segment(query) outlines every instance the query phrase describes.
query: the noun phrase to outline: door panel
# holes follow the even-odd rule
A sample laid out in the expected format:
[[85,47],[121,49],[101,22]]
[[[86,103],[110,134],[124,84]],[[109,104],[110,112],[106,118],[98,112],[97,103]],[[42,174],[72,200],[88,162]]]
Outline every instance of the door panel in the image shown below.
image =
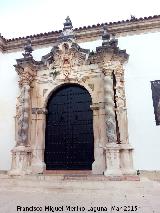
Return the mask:
[[91,169],[94,158],[94,150],[93,127],[93,117],[92,112],[90,108],[91,103],[91,99],[90,95],[87,90],[82,87],[75,85],[69,85],[59,89],[57,92],[52,95],[48,103],[48,113],[46,121],[46,127],[45,150],[45,156],[46,169],[51,170],[57,169],[61,170],[65,169],[69,170],[76,170]]

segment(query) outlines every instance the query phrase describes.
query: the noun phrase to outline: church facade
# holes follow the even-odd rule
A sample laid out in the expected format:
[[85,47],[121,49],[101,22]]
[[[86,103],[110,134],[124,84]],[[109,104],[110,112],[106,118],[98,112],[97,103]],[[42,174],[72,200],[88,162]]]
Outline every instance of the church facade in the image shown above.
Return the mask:
[[[97,25],[77,29],[73,29],[71,19],[67,17],[62,31],[54,32],[23,38],[8,40],[1,37],[1,53],[0,57],[1,71],[1,108],[1,148],[2,156],[0,160],[1,170],[7,170],[10,175],[42,174],[48,171],[83,171],[87,170],[93,174],[102,174],[106,176],[118,176],[123,177],[136,175],[136,169],[159,170],[158,160],[160,156],[156,147],[158,139],[158,130],[154,118],[154,109],[152,99],[151,81],[160,79],[158,60],[153,64],[149,47],[156,52],[160,41],[157,46],[151,45],[149,41],[158,41],[160,17],[156,16],[137,20],[134,16],[129,20],[116,23]],[[150,149],[150,156],[155,155],[148,166],[148,149]],[[150,115],[153,119],[150,124],[148,119]],[[149,106],[144,103],[149,99]],[[149,93],[145,95],[146,86]],[[156,71],[148,70],[149,66]],[[142,97],[142,101],[137,102]]]

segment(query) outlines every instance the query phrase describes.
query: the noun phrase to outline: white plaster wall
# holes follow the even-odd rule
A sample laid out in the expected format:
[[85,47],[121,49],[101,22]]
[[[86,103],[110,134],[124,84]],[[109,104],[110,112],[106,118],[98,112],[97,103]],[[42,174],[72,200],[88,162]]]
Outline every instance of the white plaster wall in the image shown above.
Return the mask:
[[[152,98],[150,81],[155,80],[160,80],[160,62],[159,58],[160,42],[160,33],[150,33],[150,34],[131,36],[119,38],[119,45],[121,49],[126,49],[130,56],[128,64],[126,66],[125,77],[126,93],[128,113],[129,131],[129,136],[130,142],[135,149],[134,154],[134,164],[136,169],[160,170],[160,131],[160,127],[155,124],[154,112]],[[16,98],[18,94],[18,90],[17,75],[12,64],[16,63],[15,59],[21,58],[21,52],[18,53],[0,54],[0,170],[7,170],[10,168],[11,158],[10,150],[12,149],[15,143],[14,138],[14,118],[15,114]],[[46,54],[50,51],[51,47],[33,51],[33,55],[36,60],[40,60],[42,55]],[[84,48],[89,48],[95,50],[96,46],[101,46],[101,40],[79,44]]]
[[127,51],[130,55],[129,61],[126,67],[125,75],[126,87],[126,93],[128,113],[129,129],[129,138],[131,143],[135,149],[134,154],[134,160],[135,168],[137,169],[156,170],[160,170],[160,126],[156,126],[154,112],[152,97],[151,85],[150,81],[156,80],[160,80],[160,61],[159,57],[160,45],[160,33],[152,33],[148,34],[134,36],[130,36],[126,38],[119,38],[119,46],[123,49],[127,49]]
[[18,86],[16,73],[14,70],[13,64],[15,64],[15,59],[20,57],[20,56],[19,52],[15,54],[5,54],[0,56],[0,170],[6,170],[10,168],[11,158],[11,154],[10,152],[13,147],[15,142],[14,139],[14,120],[15,110],[17,91],[17,86]]

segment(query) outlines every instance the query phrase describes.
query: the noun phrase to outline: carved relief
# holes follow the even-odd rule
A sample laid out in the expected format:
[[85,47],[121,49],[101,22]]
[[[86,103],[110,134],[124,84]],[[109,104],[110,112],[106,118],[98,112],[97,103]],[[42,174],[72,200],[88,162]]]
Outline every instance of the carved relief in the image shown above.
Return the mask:
[[94,84],[88,84],[88,85],[92,90],[93,92],[94,90]]

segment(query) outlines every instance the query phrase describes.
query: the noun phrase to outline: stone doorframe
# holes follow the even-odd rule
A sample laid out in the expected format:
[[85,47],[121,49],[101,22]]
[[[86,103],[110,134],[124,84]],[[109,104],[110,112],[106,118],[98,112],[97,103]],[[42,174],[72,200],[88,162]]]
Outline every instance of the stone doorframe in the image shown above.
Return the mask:
[[[45,144],[45,135],[46,117],[47,111],[46,109],[48,101],[50,97],[57,89],[65,84],[75,84],[81,86],[82,86],[88,91],[90,95],[92,100],[94,100],[95,96],[92,90],[89,86],[84,83],[75,81],[76,80],[72,80],[69,82],[62,82],[57,85],[53,88],[47,91],[44,98],[43,105],[38,107],[32,108],[32,124],[31,137],[31,141],[35,141],[34,145],[32,142],[32,154],[31,169],[32,173],[43,173],[45,170],[44,156]],[[104,114],[105,114],[104,109],[104,103],[99,103],[95,102],[97,103],[92,103],[92,105],[90,106],[93,111],[93,122],[94,144],[94,156],[95,160],[92,166],[92,172],[96,174],[101,174],[104,172],[105,168],[105,156],[103,153],[104,151],[102,147],[104,146],[106,139],[105,128],[102,128],[104,130],[100,130],[102,126],[104,127],[105,125]],[[99,100],[102,100],[102,97],[99,96]]]
[[128,60],[128,56],[125,50],[118,49],[118,42],[113,35],[111,39],[106,27],[104,27],[104,32],[102,36],[102,45],[96,48],[96,52],[90,52],[89,50],[83,49],[77,44],[72,27],[72,23],[68,17],[65,22],[63,31],[57,43],[47,55],[43,56],[41,61],[35,61],[32,56],[32,47],[29,39],[25,47],[25,52],[22,59],[17,59],[16,70],[20,78],[19,84],[20,90],[20,95],[18,98],[16,120],[16,145],[12,151],[12,166],[9,175],[19,175],[43,173],[45,169],[44,157],[45,141],[45,135],[46,109],[47,103],[50,96],[56,89],[62,85],[72,83],[83,86],[90,94],[92,99],[93,121],[94,143],[94,154],[95,160],[92,166],[92,174],[103,174],[106,176],[116,176],[131,175],[135,174],[132,161],[132,153],[133,149],[129,143],[128,136],[127,115],[124,88],[124,73],[123,64]]

